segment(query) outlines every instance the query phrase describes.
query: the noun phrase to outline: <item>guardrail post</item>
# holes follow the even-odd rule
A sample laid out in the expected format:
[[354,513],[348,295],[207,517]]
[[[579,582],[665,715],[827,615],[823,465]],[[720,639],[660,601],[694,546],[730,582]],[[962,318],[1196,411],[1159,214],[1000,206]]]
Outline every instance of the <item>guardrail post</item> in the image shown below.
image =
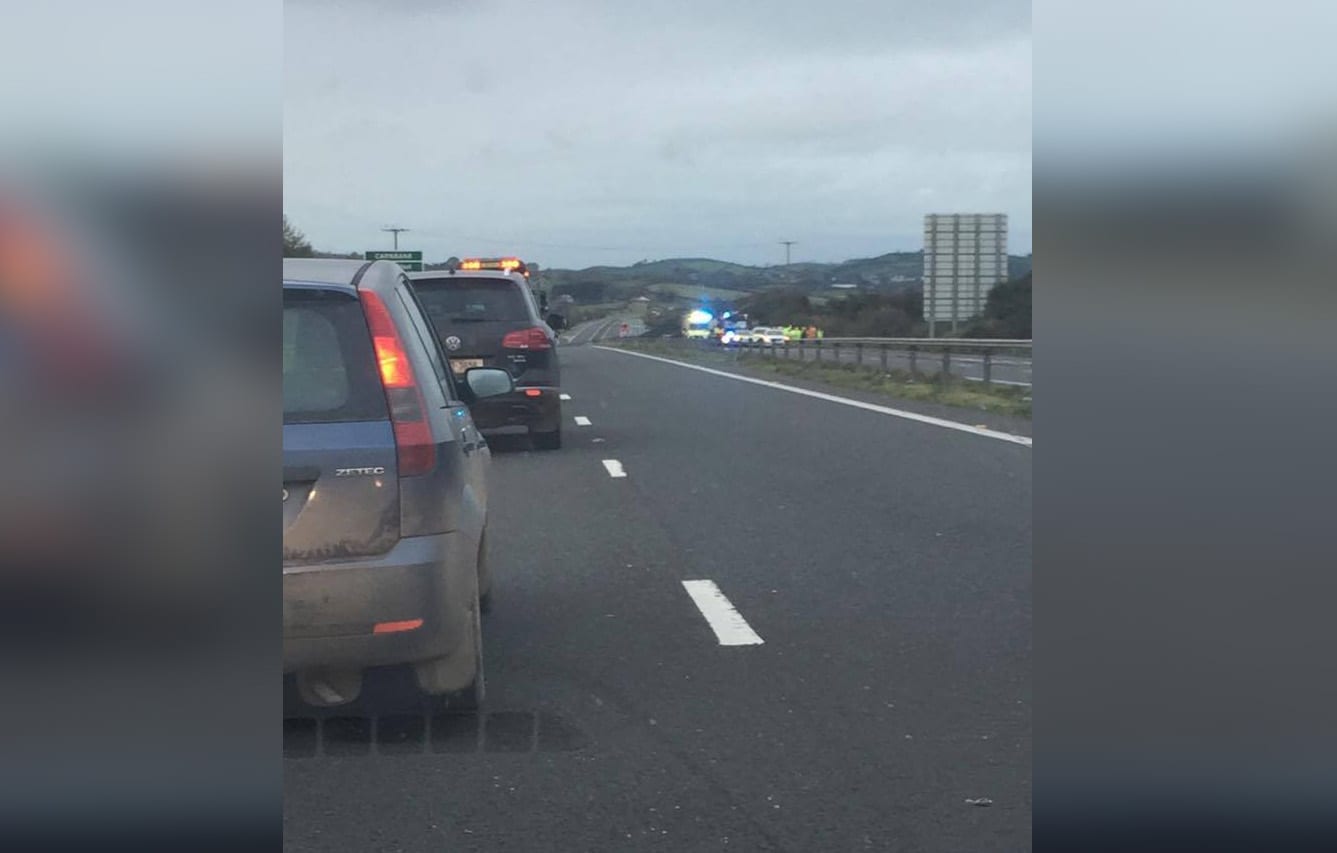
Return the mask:
[[888,365],[887,344],[881,344],[879,348],[880,350],[880,362],[881,368],[884,373],[888,371]]
[[949,348],[943,350],[942,361],[942,373],[944,374],[943,378],[945,379],[950,376],[951,359],[951,352]]
[[992,375],[991,377],[992,370],[991,351],[986,349],[983,354],[983,384],[988,387],[991,383]]
[[917,347],[912,344],[909,348],[909,368],[912,380],[917,374]]
[[856,342],[855,346],[856,352],[856,365],[863,366],[863,346],[861,342]]
[[818,363],[822,361],[822,342],[818,339],[815,343],[815,359]]

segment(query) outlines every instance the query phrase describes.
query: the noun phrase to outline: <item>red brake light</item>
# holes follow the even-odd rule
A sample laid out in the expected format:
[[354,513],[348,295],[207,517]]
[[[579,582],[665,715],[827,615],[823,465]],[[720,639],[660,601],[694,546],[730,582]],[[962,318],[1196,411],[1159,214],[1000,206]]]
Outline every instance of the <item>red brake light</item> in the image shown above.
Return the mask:
[[390,411],[396,443],[399,476],[411,476],[430,472],[436,465],[435,443],[426,415],[427,410],[410,361],[402,340],[386,307],[378,295],[370,291],[361,291],[360,297],[371,334]]
[[551,343],[545,330],[539,327],[532,327],[526,329],[509,332],[503,337],[502,344],[503,348],[514,349],[543,350],[551,348]]
[[415,383],[410,362],[397,335],[386,335],[373,332],[373,341],[384,386],[388,389],[413,387]]

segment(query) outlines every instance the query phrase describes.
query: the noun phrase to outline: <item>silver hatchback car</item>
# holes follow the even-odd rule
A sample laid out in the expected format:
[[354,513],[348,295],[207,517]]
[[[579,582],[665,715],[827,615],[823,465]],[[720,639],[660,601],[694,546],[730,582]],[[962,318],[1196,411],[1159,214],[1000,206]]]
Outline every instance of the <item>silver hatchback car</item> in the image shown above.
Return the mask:
[[448,696],[457,707],[478,707],[484,692],[480,611],[486,608],[491,585],[487,560],[487,475],[491,452],[468,411],[470,402],[512,392],[514,383],[505,369],[477,368],[455,378],[403,270],[391,262],[291,259],[283,263],[283,641],[285,674],[294,674],[302,700],[318,706],[340,705],[358,698],[367,667],[403,664],[412,667],[419,689],[431,696]]

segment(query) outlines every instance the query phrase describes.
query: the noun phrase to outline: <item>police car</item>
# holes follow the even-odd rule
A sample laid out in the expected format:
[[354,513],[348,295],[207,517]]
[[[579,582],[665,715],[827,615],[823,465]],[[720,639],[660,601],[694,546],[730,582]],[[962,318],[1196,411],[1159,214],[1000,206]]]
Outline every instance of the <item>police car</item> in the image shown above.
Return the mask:
[[785,344],[787,339],[779,329],[768,327],[757,327],[750,330],[750,335],[749,339],[752,343],[769,344]]

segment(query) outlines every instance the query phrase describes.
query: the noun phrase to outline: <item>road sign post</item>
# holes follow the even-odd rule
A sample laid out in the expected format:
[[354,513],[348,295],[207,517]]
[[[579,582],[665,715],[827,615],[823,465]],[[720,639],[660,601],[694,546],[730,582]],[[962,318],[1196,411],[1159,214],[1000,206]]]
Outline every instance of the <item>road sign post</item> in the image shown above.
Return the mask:
[[387,260],[397,263],[407,271],[423,271],[423,251],[397,250],[369,250],[364,253],[364,259],[369,261],[380,260]]

